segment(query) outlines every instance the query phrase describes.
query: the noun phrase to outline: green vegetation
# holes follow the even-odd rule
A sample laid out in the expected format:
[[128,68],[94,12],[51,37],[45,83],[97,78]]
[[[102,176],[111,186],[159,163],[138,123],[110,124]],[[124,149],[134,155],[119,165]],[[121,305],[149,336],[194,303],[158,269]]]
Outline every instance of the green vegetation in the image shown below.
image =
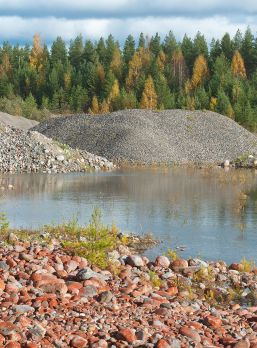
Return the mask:
[[152,283],[153,287],[158,287],[158,288],[162,285],[162,281],[158,275],[155,271],[150,270],[149,272],[150,282]]
[[71,220],[69,223],[58,226],[45,226],[45,230],[50,234],[51,238],[56,237],[63,241],[62,243],[65,249],[77,255],[85,257],[91,262],[103,268],[107,267],[108,264],[107,253],[115,249],[120,241],[117,236],[117,228],[113,225],[110,229],[108,226],[104,226],[101,220],[102,215],[99,209],[95,208],[92,214],[90,222],[88,226],[84,227],[79,226],[76,219]]
[[175,250],[169,249],[168,250],[166,253],[166,256],[172,261],[176,261],[174,260],[178,259],[178,255]]
[[9,222],[5,214],[0,212],[0,235],[5,235],[7,232],[9,228]]
[[101,220],[101,211],[96,208],[93,211],[90,222],[87,226],[80,226],[75,218],[68,222],[56,226],[52,225],[46,226],[37,231],[17,230],[13,231],[9,229],[9,223],[4,214],[0,213],[0,239],[10,243],[10,234],[13,232],[18,239],[25,240],[40,240],[44,242],[49,242],[53,239],[56,239],[60,241],[67,252],[87,258],[91,263],[105,269],[108,265],[108,252],[114,250],[118,245],[124,243],[118,237],[118,231],[115,225],[113,225],[109,228],[108,226],[104,226]]
[[255,262],[252,260],[248,260],[244,257],[240,262],[239,266],[239,270],[242,272],[251,272],[255,267]]
[[102,37],[94,43],[79,36],[72,40],[68,48],[62,38],[58,37],[52,44],[50,49],[40,41],[40,35],[35,35],[32,46],[13,46],[7,42],[0,47],[0,110],[10,113],[36,119],[43,119],[49,116],[49,111],[54,113],[89,112],[94,114],[130,108],[167,109],[174,108],[212,110],[228,116],[252,130],[257,130],[257,50],[256,39],[249,27],[243,35],[239,30],[232,39],[227,32],[221,40],[213,39],[209,47],[204,36],[199,31],[193,39],[186,35],[179,43],[170,31],[162,41],[158,33],[149,39],[141,33],[138,45],[132,35],[128,36],[122,48],[111,34],[105,41]]

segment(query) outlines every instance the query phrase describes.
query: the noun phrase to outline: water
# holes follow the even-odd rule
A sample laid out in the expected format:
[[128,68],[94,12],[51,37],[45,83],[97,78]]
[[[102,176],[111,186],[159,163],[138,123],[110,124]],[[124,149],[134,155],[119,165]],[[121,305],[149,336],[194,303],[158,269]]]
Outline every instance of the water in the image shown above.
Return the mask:
[[0,186],[14,185],[14,190],[5,190],[0,197],[0,212],[5,212],[13,227],[21,227],[34,228],[44,224],[59,223],[77,216],[80,223],[85,224],[89,221],[94,206],[101,208],[103,215],[103,221],[107,224],[115,223],[122,232],[134,232],[138,234],[152,233],[161,241],[160,245],[146,252],[150,258],[179,246],[186,246],[185,250],[179,253],[184,257],[197,256],[213,260],[223,259],[228,262],[238,261],[244,257],[257,261],[257,174],[253,171],[232,171],[226,172],[222,169],[211,170],[201,169],[176,168],[172,169],[152,169],[122,170],[110,173],[87,174],[43,175],[35,174],[13,175],[0,175]]

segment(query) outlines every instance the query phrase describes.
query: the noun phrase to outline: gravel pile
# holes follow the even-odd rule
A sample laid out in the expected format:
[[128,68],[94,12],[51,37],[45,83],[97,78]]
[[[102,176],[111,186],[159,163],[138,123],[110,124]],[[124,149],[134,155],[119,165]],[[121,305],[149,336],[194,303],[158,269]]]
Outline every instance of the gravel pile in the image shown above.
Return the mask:
[[108,158],[115,161],[126,161],[146,164],[157,163],[220,163],[226,160],[232,161],[244,154],[257,154],[257,137],[249,132],[227,117],[211,112],[179,110],[167,110],[159,112],[144,110],[125,110],[104,115],[93,116],[89,115],[80,115],[61,117],[50,120],[38,125],[34,128],[45,135],[74,147],[83,149]]
[[7,126],[0,123],[0,172],[33,172],[54,173],[77,172],[87,171],[91,168],[98,170],[99,169],[113,169],[113,164],[106,159],[89,153],[82,150],[75,150],[65,145],[60,144],[35,131],[25,131]]

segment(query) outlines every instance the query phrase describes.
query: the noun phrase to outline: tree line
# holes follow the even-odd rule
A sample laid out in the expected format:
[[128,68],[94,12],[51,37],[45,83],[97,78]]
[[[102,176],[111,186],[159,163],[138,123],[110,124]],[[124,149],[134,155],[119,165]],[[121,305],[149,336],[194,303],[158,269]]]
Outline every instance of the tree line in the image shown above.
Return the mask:
[[111,34],[106,40],[102,38],[95,42],[84,40],[81,35],[72,40],[68,46],[60,36],[48,47],[42,43],[39,34],[34,35],[32,46],[26,45],[22,47],[5,42],[0,46],[0,110],[27,117],[41,119],[48,116],[49,112],[62,114],[88,112],[94,114],[103,113],[123,109],[139,108],[154,109],[172,109],[176,108],[210,110],[226,115],[252,130],[257,129],[257,40],[249,27],[243,34],[238,30],[233,38],[227,33],[219,40],[213,38],[209,46],[204,36],[199,31],[193,39],[185,35],[182,41],[178,42],[171,30],[162,41],[159,34],[149,37],[141,33],[137,40],[130,34],[122,47]]

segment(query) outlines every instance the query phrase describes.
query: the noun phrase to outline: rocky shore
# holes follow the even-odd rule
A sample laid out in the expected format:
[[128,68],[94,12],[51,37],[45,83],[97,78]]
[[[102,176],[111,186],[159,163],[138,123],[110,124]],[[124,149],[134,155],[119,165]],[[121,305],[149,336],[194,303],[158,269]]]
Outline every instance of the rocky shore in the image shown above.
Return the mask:
[[82,172],[92,170],[110,170],[114,168],[113,163],[102,157],[94,155],[84,150],[78,150],[52,140],[37,132],[27,130],[23,130],[8,126],[0,123],[0,173],[18,173],[24,172],[33,173],[37,172],[44,173],[55,173]]
[[37,241],[23,242],[17,240],[11,245],[2,243],[0,247],[0,347],[14,348],[25,347],[29,348],[58,347],[90,347],[94,348],[137,347],[177,348],[182,347],[220,347],[257,348],[257,269],[245,261],[240,264],[227,265],[223,262],[205,262],[199,259],[185,260],[161,256],[151,263],[146,257],[131,254],[130,249],[123,245],[108,254],[113,266],[107,270],[102,270],[88,262],[85,258],[68,254],[55,239],[45,245]]

